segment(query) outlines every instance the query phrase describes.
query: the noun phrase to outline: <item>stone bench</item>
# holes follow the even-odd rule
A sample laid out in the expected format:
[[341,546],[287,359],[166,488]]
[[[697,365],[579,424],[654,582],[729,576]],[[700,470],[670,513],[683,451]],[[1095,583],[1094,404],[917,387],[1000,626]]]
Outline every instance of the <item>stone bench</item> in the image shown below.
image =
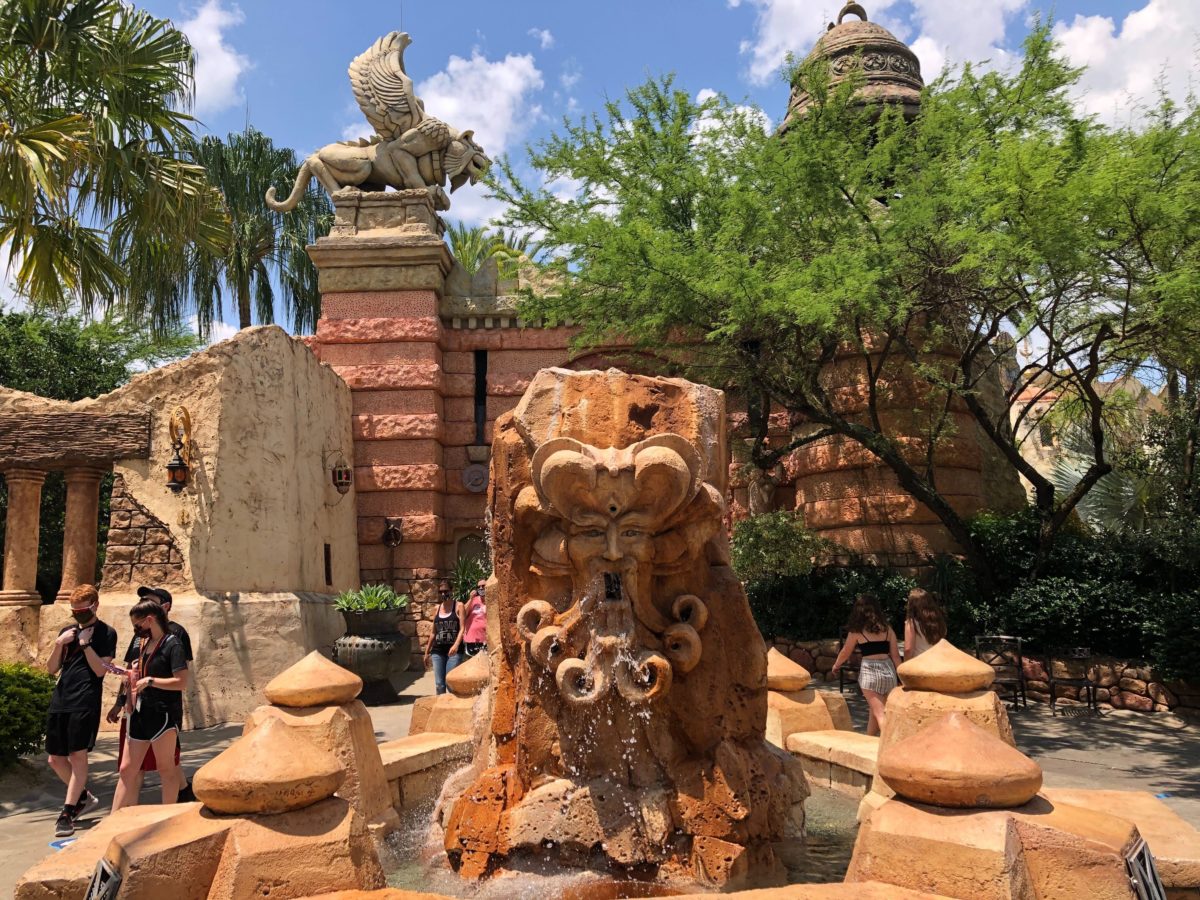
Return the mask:
[[1112,814],[1133,822],[1154,856],[1159,874],[1171,900],[1193,897],[1200,898],[1200,833],[1155,796],[1147,792],[1133,791],[1045,788],[1040,792],[1052,801]]
[[470,737],[460,734],[433,732],[425,732],[378,744],[385,774],[390,788],[392,804],[398,812],[420,805],[436,798],[447,777],[456,769],[466,764],[474,751]]
[[851,731],[829,730],[789,734],[786,740],[786,749],[799,758],[810,784],[835,790],[859,799],[869,790],[875,772],[879,738]]

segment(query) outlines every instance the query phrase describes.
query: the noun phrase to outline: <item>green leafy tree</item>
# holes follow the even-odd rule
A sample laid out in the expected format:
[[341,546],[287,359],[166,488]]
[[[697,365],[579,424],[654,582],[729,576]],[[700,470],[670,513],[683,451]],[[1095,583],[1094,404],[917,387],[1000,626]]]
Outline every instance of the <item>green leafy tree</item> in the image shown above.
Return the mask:
[[156,262],[188,242],[215,249],[220,239],[223,219],[219,201],[202,168],[181,156],[180,147],[191,139],[192,118],[180,109],[192,96],[193,53],[185,36],[166,21],[117,0],[6,0],[0,4],[0,246],[5,246],[18,289],[34,302],[61,310],[77,302],[86,310],[128,302],[145,304],[147,295],[166,290]]
[[[1078,115],[1067,93],[1080,74],[1055,56],[1048,26],[1029,36],[1022,65],[1012,72],[963,71],[932,84],[911,123],[896,109],[863,108],[853,78],[832,89],[824,63],[801,66],[792,77],[813,101],[782,135],[764,133],[760,120],[720,98],[698,104],[667,80],[650,82],[544,142],[531,153],[539,182],[527,185],[504,160],[492,185],[509,210],[502,225],[537,231],[560,290],[523,299],[526,318],[581,322],[584,346],[623,340],[669,356],[691,377],[737,391],[745,398],[753,464],[768,471],[795,448],[826,439],[855,441],[891,470],[902,487],[934,513],[990,584],[988,559],[938,482],[937,449],[977,435],[960,433],[960,408],[970,414],[970,426],[1033,486],[1040,530],[1035,557],[1041,564],[1078,503],[1113,466],[1105,454],[1102,380],[1146,362],[1168,333],[1175,345],[1195,344],[1200,280],[1196,276],[1197,112],[1160,109],[1157,142],[1131,129],[1111,130]],[[1065,494],[1022,457],[1009,423],[1029,416],[1046,389],[1077,397],[1085,406],[1092,456],[1074,487]],[[1003,382],[998,341],[1005,332],[1034,347],[1031,357]],[[835,362],[864,372],[860,395],[848,404],[831,377]],[[790,439],[774,440],[769,425],[771,412],[784,414]],[[581,184],[577,196],[565,197],[544,186],[559,178]],[[998,385],[999,404],[986,401],[990,385]],[[912,397],[894,388],[916,381]]]
[[274,321],[275,280],[281,288],[283,303],[296,329],[312,331],[321,312],[316,269],[304,248],[331,227],[334,213],[324,189],[314,182],[304,194],[294,210],[284,213],[271,210],[265,202],[265,191],[272,186],[286,194],[299,168],[294,150],[275,146],[269,137],[248,126],[242,133],[231,133],[226,140],[205,136],[190,152],[189,157],[204,169],[220,193],[229,223],[218,254],[196,245],[183,261],[183,290],[196,307],[201,334],[207,334],[221,310],[222,285],[230,293],[240,328]]
[[[180,357],[198,347],[195,336],[178,331],[165,336],[151,336],[146,330],[130,326],[112,318],[86,322],[72,316],[49,316],[27,313],[0,313],[0,385],[49,398],[72,401],[107,393],[126,383],[136,369],[149,368]],[[37,589],[44,599],[52,601],[60,584],[66,496],[65,484],[60,473],[49,473],[42,491]],[[111,476],[101,486],[99,558],[102,562],[106,537]],[[3,541],[7,492],[0,494],[0,545]]]

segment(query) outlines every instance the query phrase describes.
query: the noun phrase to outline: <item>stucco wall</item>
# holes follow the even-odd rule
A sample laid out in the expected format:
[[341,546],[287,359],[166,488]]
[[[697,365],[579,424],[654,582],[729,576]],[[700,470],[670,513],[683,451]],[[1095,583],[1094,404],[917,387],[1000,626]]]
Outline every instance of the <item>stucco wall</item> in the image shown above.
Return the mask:
[[[275,325],[251,328],[173,364],[144,373],[110,394],[68,404],[14,391],[0,391],[0,412],[151,412],[150,458],[117,460],[114,467],[132,497],[171,532],[183,556],[183,583],[200,593],[281,591],[331,593],[358,586],[358,559],[354,491],[341,496],[332,485],[329,466],[335,456],[352,461],[351,398],[348,386],[304,345]],[[178,495],[166,488],[166,465],[173,452],[167,424],[175,407],[184,406],[191,416],[193,461],[188,485]],[[332,581],[325,582],[324,546],[331,546]]]
[[[124,478],[128,491],[173,533],[182,548],[187,576],[197,592],[300,591],[331,593],[358,586],[358,566],[354,494],[339,495],[332,484],[328,467],[332,457],[351,458],[350,393],[343,381],[315,358],[305,345],[274,325],[246,330],[187,359],[137,377],[130,384],[100,400],[117,407],[149,407],[154,415],[150,459],[118,461],[113,470]],[[177,495],[165,487],[165,467],[173,452],[167,429],[171,411],[182,404],[192,420],[192,468],[188,486]],[[325,583],[324,544],[331,544],[332,583]]]

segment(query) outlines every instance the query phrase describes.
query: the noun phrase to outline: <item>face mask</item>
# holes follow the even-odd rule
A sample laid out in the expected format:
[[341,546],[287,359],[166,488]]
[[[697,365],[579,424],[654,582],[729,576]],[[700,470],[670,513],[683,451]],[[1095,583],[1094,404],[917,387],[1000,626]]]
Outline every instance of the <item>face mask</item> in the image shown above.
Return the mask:
[[141,626],[139,627],[135,627],[135,636],[143,638],[151,636],[152,632],[149,626]]
[[90,608],[85,610],[77,611],[72,611],[72,616],[77,623],[82,624],[90,621],[93,616],[93,612]]

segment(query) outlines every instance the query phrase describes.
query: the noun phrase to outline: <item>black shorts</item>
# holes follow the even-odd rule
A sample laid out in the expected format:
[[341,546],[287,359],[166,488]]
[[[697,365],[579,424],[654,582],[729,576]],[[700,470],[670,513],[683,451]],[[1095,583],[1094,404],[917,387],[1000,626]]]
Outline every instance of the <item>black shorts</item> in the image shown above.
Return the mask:
[[462,647],[464,656],[468,658],[473,657],[485,649],[485,643],[481,642],[477,643],[467,642],[463,642]]
[[172,729],[176,731],[177,736],[180,729],[182,715],[176,711],[159,707],[152,707],[141,710],[135,710],[128,721],[127,734],[127,739],[131,741],[154,741]]
[[52,712],[47,715],[45,748],[48,754],[54,756],[67,756],[72,752],[93,750],[101,720],[100,709],[92,711]]

